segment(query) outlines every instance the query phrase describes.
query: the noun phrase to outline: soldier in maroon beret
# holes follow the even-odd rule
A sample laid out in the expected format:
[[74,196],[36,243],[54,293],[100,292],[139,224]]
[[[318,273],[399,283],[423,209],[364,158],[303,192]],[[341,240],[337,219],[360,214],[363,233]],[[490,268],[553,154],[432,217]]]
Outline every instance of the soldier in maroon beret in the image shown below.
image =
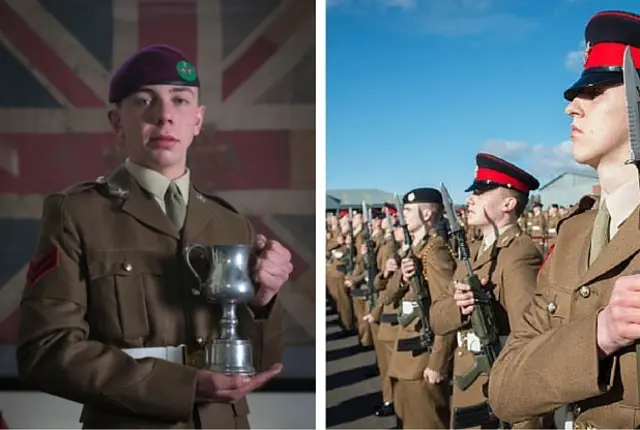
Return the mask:
[[[202,191],[193,182],[186,164],[187,150],[202,129],[205,109],[199,102],[199,78],[196,68],[178,49],[157,44],[138,51],[116,71],[110,84],[109,99],[114,105],[108,117],[118,138],[124,141],[128,154],[126,161],[106,177],[69,188],[45,199],[37,249],[29,267],[21,312],[18,360],[20,373],[32,387],[85,405],[81,419],[86,428],[249,428],[247,395],[281,371],[282,309],[278,292],[292,271],[291,254],[282,245],[255,232],[249,220],[220,198]],[[240,372],[228,372],[236,363],[212,368],[210,364],[226,352],[211,347],[223,332],[221,308],[191,295],[202,285],[194,274],[194,266],[202,279],[208,279],[212,264],[203,254],[188,265],[183,251],[188,244],[239,244],[253,246],[249,270],[255,293],[250,301],[237,306],[238,329],[252,344],[244,359],[229,353],[243,365]]]

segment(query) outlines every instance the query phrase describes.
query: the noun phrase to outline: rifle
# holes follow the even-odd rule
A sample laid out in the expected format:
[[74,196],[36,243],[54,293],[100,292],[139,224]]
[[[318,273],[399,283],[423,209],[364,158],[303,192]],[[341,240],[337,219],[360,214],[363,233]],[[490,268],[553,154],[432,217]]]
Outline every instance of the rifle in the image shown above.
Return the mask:
[[395,238],[392,221],[388,209],[385,209],[385,220],[387,224],[387,226],[391,236],[390,240],[390,244],[392,249],[392,255],[398,255],[398,246]]
[[352,213],[351,209],[348,209],[348,234],[350,238],[350,242],[347,246],[347,250],[346,255],[341,259],[345,262],[338,265],[338,270],[340,270],[344,275],[348,275],[352,274],[355,268],[356,259],[355,240],[353,232],[353,222]]
[[374,282],[377,271],[377,267],[376,257],[374,251],[375,246],[372,240],[372,236],[370,228],[370,222],[372,217],[370,209],[368,209],[366,204],[363,200],[362,204],[363,216],[363,237],[366,248],[365,261],[365,270],[364,279],[367,285],[366,294],[370,305],[370,309],[373,309],[375,305],[375,291]]
[[431,302],[431,298],[428,290],[425,285],[424,279],[422,275],[422,263],[414,254],[412,248],[412,239],[405,219],[403,213],[403,206],[401,200],[395,194],[396,205],[397,203],[399,221],[404,235],[404,245],[407,249],[407,254],[403,257],[412,259],[416,267],[416,272],[409,281],[410,285],[417,300],[418,306],[413,308],[412,312],[407,315],[403,314],[398,317],[398,323],[405,327],[412,322],[416,317],[419,317],[422,325],[422,332],[419,338],[420,349],[430,354],[433,350],[434,334],[429,321],[429,313]]
[[[464,231],[457,220],[450,195],[445,185],[441,183],[441,192],[445,209],[445,214],[451,229],[451,234],[457,238],[459,246],[460,256],[467,270],[466,282],[471,288],[475,301],[475,307],[470,317],[470,321],[473,331],[480,341],[481,351],[475,358],[475,362],[472,368],[466,373],[459,375],[454,375],[454,383],[463,391],[467,390],[478,377],[484,372],[488,375],[499,353],[499,343],[498,326],[493,307],[493,300],[488,290],[483,287],[478,277],[472,269],[470,252]],[[454,428],[464,428],[478,425],[497,420],[487,401],[468,407],[454,408]],[[500,422],[501,429],[505,424]]]

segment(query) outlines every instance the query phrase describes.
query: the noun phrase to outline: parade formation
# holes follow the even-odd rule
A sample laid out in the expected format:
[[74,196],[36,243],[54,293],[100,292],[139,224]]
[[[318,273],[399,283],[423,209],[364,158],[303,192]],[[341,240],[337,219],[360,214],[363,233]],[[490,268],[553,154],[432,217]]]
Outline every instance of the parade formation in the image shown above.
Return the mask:
[[374,413],[379,416],[397,416],[397,428],[636,428],[640,419],[639,373],[640,365],[640,271],[640,191],[638,167],[640,163],[640,77],[640,16],[628,12],[606,11],[594,15],[586,26],[584,70],[578,81],[565,91],[566,113],[571,119],[572,154],[578,163],[592,167],[598,173],[601,194],[584,196],[568,209],[549,202],[546,209],[530,197],[540,184],[534,176],[505,159],[484,152],[476,155],[476,173],[471,175],[466,202],[453,202],[446,184],[438,183],[405,191],[400,198],[374,209],[363,202],[361,209],[347,208],[327,215],[326,245],[328,300],[345,332],[356,331],[361,345],[374,347],[380,375],[383,402]]

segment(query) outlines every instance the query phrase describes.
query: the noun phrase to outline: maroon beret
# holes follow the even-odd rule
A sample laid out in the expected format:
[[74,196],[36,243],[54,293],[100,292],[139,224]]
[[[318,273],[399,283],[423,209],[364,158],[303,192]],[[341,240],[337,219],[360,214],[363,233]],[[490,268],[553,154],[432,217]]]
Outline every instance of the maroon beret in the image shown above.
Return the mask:
[[195,66],[187,60],[184,54],[177,49],[167,45],[152,45],[144,48],[127,59],[116,71],[111,79],[109,91],[109,102],[116,103],[137,91],[143,86],[163,84],[198,87],[200,86],[198,75]]

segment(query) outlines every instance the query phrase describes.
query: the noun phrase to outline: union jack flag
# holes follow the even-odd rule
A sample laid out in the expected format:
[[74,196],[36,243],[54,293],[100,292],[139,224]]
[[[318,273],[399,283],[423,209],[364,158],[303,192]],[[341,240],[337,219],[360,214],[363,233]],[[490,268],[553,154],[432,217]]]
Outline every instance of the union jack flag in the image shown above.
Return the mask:
[[0,343],[15,343],[19,305],[28,263],[35,245],[43,196],[84,180],[93,180],[123,160],[107,121],[109,80],[113,70],[140,47],[162,42],[178,47],[197,65],[203,89],[201,102],[207,107],[204,133],[195,141],[190,161],[195,182],[225,198],[253,221],[256,230],[282,242],[293,252],[294,273],[281,294],[286,311],[285,345],[315,345],[314,208],[315,204],[315,0],[91,0],[0,0],[0,80],[6,86],[0,99],[0,238]]

